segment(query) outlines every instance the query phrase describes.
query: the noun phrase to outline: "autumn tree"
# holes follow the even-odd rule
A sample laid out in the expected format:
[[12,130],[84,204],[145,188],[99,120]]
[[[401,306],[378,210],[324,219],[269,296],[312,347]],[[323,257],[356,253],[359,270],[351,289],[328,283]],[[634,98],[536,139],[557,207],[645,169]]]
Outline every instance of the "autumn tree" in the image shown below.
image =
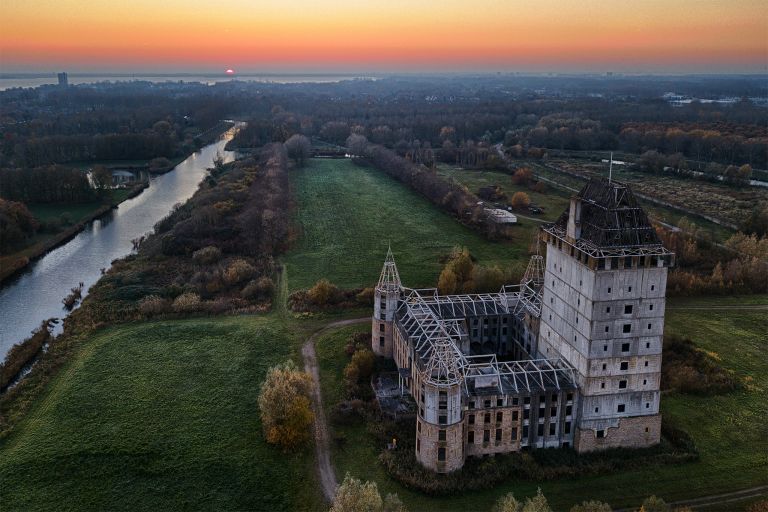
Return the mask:
[[298,134],[294,134],[284,143],[289,157],[293,159],[298,165],[303,166],[305,162],[311,155],[311,142],[306,136]]
[[519,210],[527,208],[530,204],[530,199],[528,195],[524,192],[516,192],[512,197],[511,204],[514,209]]
[[512,177],[511,180],[514,185],[528,185],[532,181],[533,177],[532,171],[528,167],[518,168]]
[[445,267],[441,272],[438,281],[438,289],[440,293],[444,295],[456,293],[457,289],[457,279],[456,275],[451,268]]
[[347,473],[343,481],[336,491],[330,510],[330,512],[407,512],[407,510],[399,498],[396,494],[388,494],[384,500],[379,493],[377,485],[375,482],[362,481],[352,477]]
[[325,305],[332,301],[332,299],[338,294],[338,288],[327,279],[323,278],[318,281],[313,287],[308,290],[307,294],[310,301],[319,306]]
[[38,222],[29,210],[23,203],[14,201],[6,201],[0,197],[0,253],[10,250],[10,246],[18,243],[34,235],[39,226]]
[[520,512],[522,508],[522,504],[515,498],[513,493],[508,493],[497,500],[491,512]]
[[310,434],[310,428],[314,420],[314,416],[310,408],[310,397],[312,382],[309,375],[299,370],[291,360],[270,368],[262,385],[258,400],[263,428],[267,442],[280,445],[287,449],[293,449],[308,441]]
[[659,498],[654,495],[649,497],[645,499],[640,509],[640,512],[671,512],[671,508],[663,499]]

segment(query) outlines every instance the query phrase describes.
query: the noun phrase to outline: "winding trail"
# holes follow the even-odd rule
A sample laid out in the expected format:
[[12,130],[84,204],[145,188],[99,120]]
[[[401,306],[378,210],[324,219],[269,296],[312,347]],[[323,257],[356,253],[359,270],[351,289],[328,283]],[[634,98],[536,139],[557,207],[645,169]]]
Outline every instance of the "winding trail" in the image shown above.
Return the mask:
[[307,340],[301,349],[304,362],[304,369],[311,377],[314,383],[312,391],[312,407],[315,418],[314,426],[315,448],[318,474],[324,495],[329,502],[333,500],[338,484],[330,459],[330,452],[328,428],[321,394],[319,372],[315,347],[315,342],[318,337],[333,329],[351,325],[359,324],[372,321],[370,317],[365,317],[331,322],[313,333]]

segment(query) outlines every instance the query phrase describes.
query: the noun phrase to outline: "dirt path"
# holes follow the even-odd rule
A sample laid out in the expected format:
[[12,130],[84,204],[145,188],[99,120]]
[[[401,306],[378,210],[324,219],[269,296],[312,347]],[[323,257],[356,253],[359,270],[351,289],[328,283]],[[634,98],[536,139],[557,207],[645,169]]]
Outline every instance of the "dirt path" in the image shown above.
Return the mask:
[[312,407],[315,417],[314,429],[315,445],[315,452],[317,463],[317,468],[324,495],[328,501],[332,501],[338,484],[330,459],[329,436],[325,413],[323,406],[320,385],[319,372],[315,347],[315,342],[318,337],[330,330],[341,327],[363,323],[371,321],[370,317],[365,317],[331,322],[311,335],[302,347],[302,354],[304,362],[304,370],[310,374],[314,383],[312,395]]
[[720,305],[715,304],[711,305],[697,305],[687,306],[683,305],[679,306],[670,306],[665,309],[670,310],[697,310],[726,311],[730,310],[739,311],[743,311],[768,310],[768,304],[761,304],[729,305]]

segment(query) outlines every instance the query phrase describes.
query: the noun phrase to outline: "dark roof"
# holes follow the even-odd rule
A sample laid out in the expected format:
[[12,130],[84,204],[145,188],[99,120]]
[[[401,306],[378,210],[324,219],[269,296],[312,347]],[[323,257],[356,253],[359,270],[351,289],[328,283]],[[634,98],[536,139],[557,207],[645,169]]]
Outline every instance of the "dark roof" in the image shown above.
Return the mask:
[[[594,178],[589,181],[576,196],[581,199],[581,230],[580,241],[588,242],[599,248],[642,246],[660,246],[661,242],[658,237],[645,212],[640,206],[631,190],[626,184],[599,178]],[[554,225],[566,231],[569,218],[569,209],[566,209]]]

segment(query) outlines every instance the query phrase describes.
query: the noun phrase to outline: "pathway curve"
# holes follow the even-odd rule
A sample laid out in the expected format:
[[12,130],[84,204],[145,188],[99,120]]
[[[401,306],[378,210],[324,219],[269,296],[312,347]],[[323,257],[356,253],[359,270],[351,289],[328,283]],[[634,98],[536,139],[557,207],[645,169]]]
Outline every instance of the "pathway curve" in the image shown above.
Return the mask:
[[321,394],[318,364],[315,348],[316,339],[330,330],[346,326],[370,322],[371,317],[365,317],[331,322],[312,334],[302,347],[302,354],[304,362],[304,369],[312,378],[314,385],[312,391],[312,407],[315,418],[314,426],[315,452],[319,477],[325,497],[329,502],[333,500],[338,484],[330,459],[329,433]]

